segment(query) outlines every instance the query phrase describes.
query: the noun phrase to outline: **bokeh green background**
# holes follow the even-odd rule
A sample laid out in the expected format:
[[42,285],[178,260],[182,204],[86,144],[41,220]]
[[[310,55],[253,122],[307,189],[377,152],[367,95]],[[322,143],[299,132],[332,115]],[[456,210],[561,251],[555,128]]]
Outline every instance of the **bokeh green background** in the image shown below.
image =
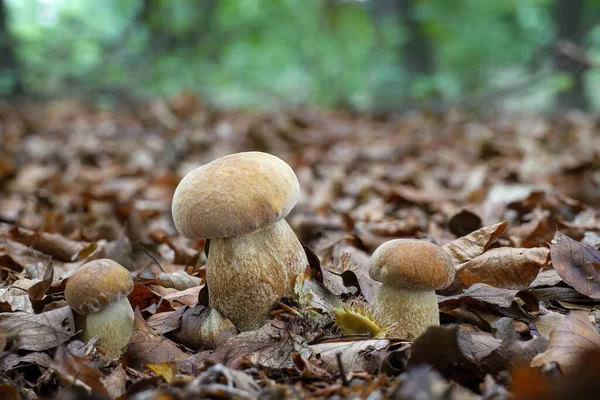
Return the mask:
[[[562,105],[597,110],[600,106],[600,75],[593,63],[600,58],[600,0],[161,0],[3,0],[6,28],[1,39],[10,45],[16,61],[13,67],[1,69],[0,90],[4,96],[18,94],[30,96],[87,96],[103,102],[129,98],[173,95],[182,90],[198,91],[206,101],[224,107],[324,106],[374,110],[443,104],[498,107],[519,111],[556,109],[561,104],[560,93],[574,92],[585,101],[562,101]],[[576,57],[570,68],[557,68],[556,45],[562,38],[575,45],[585,62]],[[560,11],[560,5],[570,4],[572,15]]]

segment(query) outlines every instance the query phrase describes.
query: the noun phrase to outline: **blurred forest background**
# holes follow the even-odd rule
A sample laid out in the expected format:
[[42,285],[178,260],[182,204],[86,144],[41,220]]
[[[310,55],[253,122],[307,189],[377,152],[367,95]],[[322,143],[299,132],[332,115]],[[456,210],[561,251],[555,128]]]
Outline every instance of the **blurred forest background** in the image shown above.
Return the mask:
[[346,107],[361,110],[391,110],[428,105],[453,105],[496,108],[523,112],[568,109],[596,110],[600,108],[600,71],[595,67],[600,57],[600,0],[176,0],[0,0],[0,94],[4,97],[86,97],[109,106],[118,101],[156,96],[171,96],[183,90],[198,92],[209,103],[228,108],[265,108],[299,106]]

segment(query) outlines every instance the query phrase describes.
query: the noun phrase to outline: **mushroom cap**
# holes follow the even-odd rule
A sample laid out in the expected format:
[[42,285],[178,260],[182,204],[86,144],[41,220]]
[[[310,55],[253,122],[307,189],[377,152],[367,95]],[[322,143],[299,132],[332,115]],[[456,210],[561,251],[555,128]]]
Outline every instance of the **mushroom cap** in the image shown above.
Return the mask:
[[172,205],[173,220],[177,229],[183,236],[191,239],[208,238],[222,238],[241,235],[261,230],[286,217],[297,202],[300,194],[299,182],[292,168],[282,160],[270,154],[259,152],[242,152],[220,158],[195,169],[188,173],[179,184],[175,192]]
[[369,268],[369,274],[371,278],[384,284],[406,289],[423,290],[436,290],[446,287],[454,280],[455,270],[453,263],[450,257],[440,246],[424,240],[408,239],[396,239],[384,243],[377,248],[370,259]]
[[109,305],[122,299],[132,292],[134,286],[132,277],[128,270],[114,261],[109,259],[97,259],[89,262],[83,265],[71,276],[67,282],[65,290],[65,295],[68,305],[75,311],[80,314],[86,314],[100,311]]

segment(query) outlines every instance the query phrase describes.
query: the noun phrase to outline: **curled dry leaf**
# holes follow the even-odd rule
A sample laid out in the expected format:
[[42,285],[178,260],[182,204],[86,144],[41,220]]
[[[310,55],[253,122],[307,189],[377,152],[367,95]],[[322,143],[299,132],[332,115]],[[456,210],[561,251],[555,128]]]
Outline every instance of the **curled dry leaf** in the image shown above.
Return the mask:
[[470,325],[442,327],[432,326],[428,328],[426,332],[416,339],[412,346],[408,365],[429,364],[442,370],[457,368],[461,370],[472,371],[476,364],[500,346],[500,341],[496,339],[490,334]]
[[550,337],[547,350],[534,358],[531,363],[531,367],[541,367],[549,363],[554,361],[558,363],[565,374],[569,375],[576,367],[580,357],[585,353],[591,351],[600,351],[600,335],[588,318],[588,313],[584,311],[571,311],[566,317],[555,326],[550,333]]
[[457,335],[458,345],[463,355],[475,362],[479,362],[493,351],[499,347],[501,342],[490,334],[470,325],[465,324],[459,326]]
[[8,288],[0,288],[0,312],[5,312],[22,311],[28,313],[34,313],[32,302],[27,294],[27,289],[25,289],[18,287],[21,281],[27,281],[27,283],[32,283],[32,281],[23,279],[17,282]]
[[508,221],[504,221],[494,225],[484,227],[478,230],[444,245],[443,248],[451,257],[455,265],[462,264],[484,253],[489,246],[505,231],[508,225]]
[[293,361],[295,366],[300,372],[300,376],[304,378],[311,378],[330,379],[332,378],[331,374],[324,369],[317,366],[312,362],[307,359],[300,354],[296,352],[293,356]]
[[149,317],[146,321],[150,327],[160,334],[165,334],[173,331],[177,329],[180,325],[181,317],[188,307],[182,307],[176,311],[172,311],[157,313]]
[[57,350],[51,366],[54,371],[65,386],[77,386],[82,388],[90,394],[94,393],[103,396],[107,396],[107,392],[101,380],[103,376],[99,370],[91,366],[86,358],[73,355],[69,353],[65,347],[61,346]]
[[470,287],[463,293],[452,296],[438,296],[438,302],[440,306],[462,304],[470,299],[501,307],[510,307],[517,296],[520,298],[530,307],[537,308],[537,299],[532,292],[513,289],[507,289],[494,287],[481,283],[477,283]]
[[289,330],[276,328],[272,323],[267,323],[257,330],[243,332],[236,336],[230,338],[214,351],[204,351],[188,358],[182,362],[181,371],[194,374],[196,367],[205,361],[220,362],[226,358],[231,359],[245,355],[256,367],[271,368],[294,368],[292,357],[294,353],[299,353],[306,357],[310,355],[305,339]]
[[33,352],[21,356],[15,353],[6,354],[0,358],[0,372],[8,371],[25,366],[34,365],[46,369],[50,367],[52,363],[52,359],[47,353],[43,352]]
[[198,302],[199,294],[203,287],[204,286],[194,286],[190,288],[182,290],[179,290],[171,288],[165,288],[161,286],[156,285],[152,285],[149,289],[161,296],[164,300],[169,302],[172,308],[176,309],[185,306],[194,307]]
[[10,232],[11,239],[49,255],[61,261],[67,262],[76,261],[80,253],[82,255],[90,254],[90,249],[83,250],[90,246],[95,249],[95,245],[89,243],[73,241],[68,239],[61,235],[56,233],[40,232],[34,232],[22,228],[15,227]]
[[30,314],[23,312],[17,312],[9,314],[4,314],[0,316],[0,326],[11,336],[10,341],[12,347],[18,349],[37,351],[47,350],[56,347],[65,342],[76,334],[73,316],[71,309],[68,306],[38,314]]
[[135,283],[134,286],[134,290],[127,296],[133,309],[138,307],[142,310],[153,307],[155,312],[174,311],[174,309],[168,301],[161,301],[162,299],[161,295],[153,291],[143,284]]
[[492,286],[513,289],[525,289],[536,277],[542,267],[546,265],[548,260],[549,250],[545,248],[533,248],[527,249],[523,248],[519,249],[515,248],[502,247],[492,249],[477,257],[476,257],[457,267],[456,276],[464,285],[470,286],[476,283],[484,283]]
[[554,311],[549,311],[546,314],[538,316],[538,317],[535,323],[535,326],[541,336],[549,340],[552,329],[561,323],[566,317],[565,315]]
[[186,309],[182,315],[178,328],[173,334],[173,339],[189,348],[196,350],[212,350],[226,342],[229,338],[234,337],[237,333],[235,326],[214,309],[200,305]]
[[594,299],[600,299],[600,251],[576,241],[557,231],[551,243],[550,248],[553,266],[562,279],[578,291]]
[[140,369],[147,364],[158,364],[168,362],[183,360],[188,355],[180,350],[175,343],[153,331],[143,319],[140,311],[136,308],[134,329],[130,339],[126,356],[128,363],[131,367]]
[[525,341],[516,339],[505,341],[496,349],[481,360],[485,368],[489,371],[496,374],[504,370],[521,367],[528,366],[535,356],[546,350],[548,343],[546,339],[540,337]]
[[554,269],[550,268],[546,268],[541,271],[533,282],[528,287],[532,288],[547,286],[552,286],[556,285],[562,281],[562,279]]
[[338,352],[340,355],[342,364],[345,372],[362,371],[373,373],[379,369],[387,353],[387,349],[389,345],[389,341],[385,340],[359,340],[357,341],[345,341],[327,342],[309,346],[312,355],[311,360],[319,360],[317,362],[320,367],[333,374],[339,373],[339,367],[337,357]]
[[341,301],[339,297],[332,293],[322,284],[308,276],[307,271],[305,273],[299,274],[296,280],[294,288],[295,293],[298,297],[300,303],[304,308],[311,307],[323,311],[330,311],[341,305]]
[[166,288],[172,288],[181,291],[192,288],[200,286],[201,282],[201,278],[189,275],[188,273],[183,270],[179,270],[172,273],[160,273],[156,279],[156,283]]
[[126,391],[127,377],[125,370],[122,365],[118,365],[111,373],[110,375],[101,379],[101,380],[107,391],[109,398],[114,400],[122,397]]

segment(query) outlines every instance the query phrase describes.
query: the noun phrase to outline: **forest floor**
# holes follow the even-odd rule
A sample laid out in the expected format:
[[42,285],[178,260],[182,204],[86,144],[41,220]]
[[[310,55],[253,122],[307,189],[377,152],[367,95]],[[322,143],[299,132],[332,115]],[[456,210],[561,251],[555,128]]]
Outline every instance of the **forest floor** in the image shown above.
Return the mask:
[[[216,398],[271,398],[524,399],[595,398],[600,389],[600,120],[587,114],[570,113],[555,117],[476,117],[454,109],[442,115],[422,112],[377,116],[340,111],[296,110],[272,112],[215,111],[188,93],[169,100],[158,100],[112,111],[96,110],[77,100],[0,107],[0,397],[4,399],[81,398],[183,399],[194,396]],[[181,238],[171,219],[171,200],[179,181],[190,170],[224,155],[249,150],[268,152],[286,161],[297,172],[302,197],[287,219],[306,248],[311,263],[295,288],[303,300],[286,299],[272,311],[272,319],[257,331],[238,333],[232,328],[206,333],[207,299],[205,241]],[[331,312],[336,307],[370,301],[379,287],[368,275],[368,259],[383,242],[401,237],[425,239],[443,246],[453,260],[457,277],[450,287],[438,292],[441,327],[432,327],[412,342],[400,337],[374,338],[367,335],[344,335]],[[63,297],[66,283],[75,270],[87,261],[108,257],[127,267],[134,276],[134,288],[128,298],[135,311],[135,328],[126,352],[119,360],[110,360],[91,343],[81,343],[76,318]]]

